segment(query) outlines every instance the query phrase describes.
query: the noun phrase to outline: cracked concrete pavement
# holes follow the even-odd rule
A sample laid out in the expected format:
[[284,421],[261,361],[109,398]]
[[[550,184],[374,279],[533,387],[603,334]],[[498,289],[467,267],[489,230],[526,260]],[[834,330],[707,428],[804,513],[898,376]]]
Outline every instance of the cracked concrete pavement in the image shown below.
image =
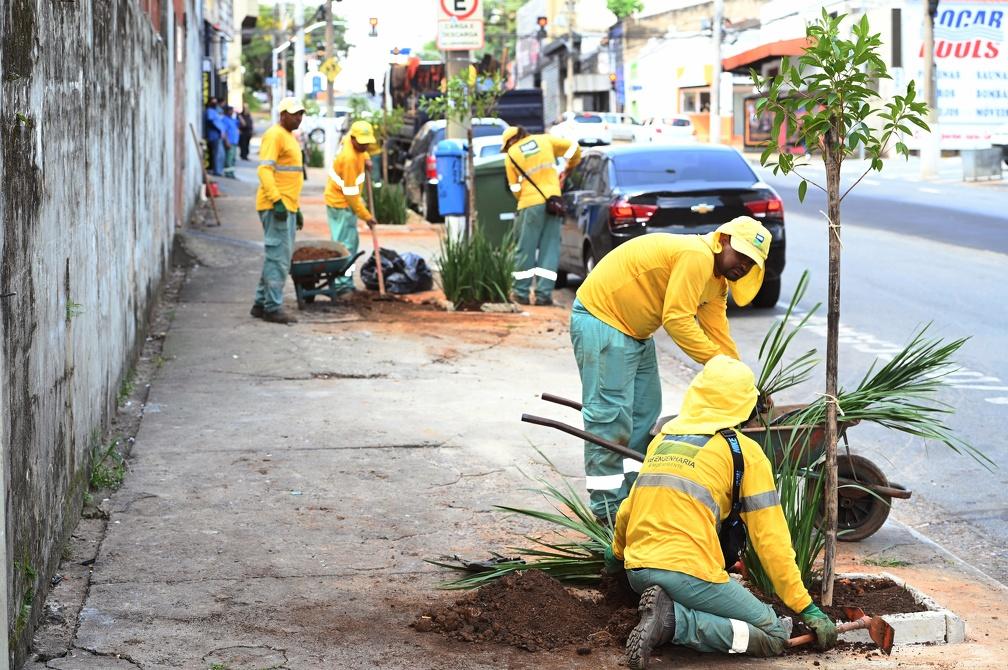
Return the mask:
[[[408,625],[429,602],[455,596],[435,589],[444,572],[423,560],[450,553],[481,558],[539,527],[530,520],[506,516],[493,505],[536,505],[528,477],[582,476],[579,441],[557,432],[518,421],[524,411],[578,423],[577,414],[536,399],[541,390],[576,398],[580,391],[562,308],[531,308],[523,314],[453,314],[397,303],[370,310],[366,301],[328,309],[324,298],[292,328],[264,323],[247,316],[261,263],[260,226],[252,210],[253,175],[244,170],[240,182],[224,182],[225,197],[218,202],[224,226],[182,232],[183,243],[194,259],[164,344],[165,363],[153,381],[123,487],[103,504],[108,520],[83,520],[62,568],[82,595],[77,606],[64,604],[71,628],[63,655],[52,651],[25,666],[31,670],[344,668],[457,669],[618,667],[620,650],[597,650],[585,658],[571,651],[529,653],[505,647],[468,645],[413,631]],[[970,641],[954,648],[899,648],[890,659],[871,654],[872,667],[1003,667],[1007,641],[997,619],[1008,615],[1006,591],[892,522],[869,541],[843,547],[842,568],[865,572],[867,561],[908,561],[909,566],[885,569],[905,577],[968,620]],[[763,660],[732,658],[733,667],[807,668],[819,657],[828,668],[864,667],[865,652]],[[432,256],[437,236],[428,225],[411,223],[409,229],[379,230],[386,245]],[[320,171],[312,171],[305,198],[307,225],[302,237],[326,238]],[[674,404],[687,380],[672,366],[664,367],[666,404]],[[725,657],[696,660],[691,667],[722,667]],[[547,465],[532,446],[539,448],[557,467]]]

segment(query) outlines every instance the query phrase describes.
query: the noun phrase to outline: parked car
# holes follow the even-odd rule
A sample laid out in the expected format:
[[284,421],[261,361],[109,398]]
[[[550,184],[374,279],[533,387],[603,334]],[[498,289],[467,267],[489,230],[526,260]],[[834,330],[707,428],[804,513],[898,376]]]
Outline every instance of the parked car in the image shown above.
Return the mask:
[[565,112],[555,124],[549,129],[549,133],[577,142],[583,146],[594,146],[612,143],[612,134],[608,124],[600,113],[590,112]]
[[696,138],[696,131],[690,116],[680,115],[657,117],[645,119],[634,136],[634,142],[671,143],[695,142]]
[[305,115],[298,130],[299,134],[317,145],[324,145],[326,138],[326,134],[330,132],[336,133],[339,139],[349,126],[349,119],[350,109],[346,107],[334,107],[334,117],[329,117],[322,114],[316,115]]
[[502,137],[499,135],[491,135],[483,137],[474,137],[473,142],[473,154],[474,158],[481,158],[498,155],[502,152]]
[[630,141],[634,141],[636,134],[640,128],[641,123],[629,115],[621,113],[604,113],[601,115],[609,126],[613,140]]
[[586,151],[581,161],[566,179],[563,190],[566,212],[563,223],[559,269],[564,278],[569,273],[584,277],[610,251],[626,240],[649,233],[705,234],[737,216],[748,215],[760,221],[772,235],[772,245],[766,265],[763,285],[752,304],[757,307],[774,307],[779,297],[785,260],[785,235],[783,202],[773,188],[762,182],[737,150],[719,145],[643,145],[631,144]]
[[[439,214],[437,191],[438,177],[435,153],[438,143],[445,139],[446,121],[442,120],[427,121],[419,130],[409,148],[403,169],[403,182],[408,202],[413,206],[430,222],[443,222],[443,217]],[[478,138],[501,135],[508,126],[506,122],[498,118],[475,118],[472,125],[474,141]]]

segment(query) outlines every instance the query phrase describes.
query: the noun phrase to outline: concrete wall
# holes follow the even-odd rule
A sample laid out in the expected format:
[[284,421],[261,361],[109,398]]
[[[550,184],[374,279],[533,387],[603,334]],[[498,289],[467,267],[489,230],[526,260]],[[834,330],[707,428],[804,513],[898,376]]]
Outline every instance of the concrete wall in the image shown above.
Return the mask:
[[[6,479],[7,610],[12,658],[21,661],[64,541],[77,519],[87,485],[92,451],[115,406],[118,388],[143,339],[147,315],[168,263],[175,224],[185,218],[195,198],[195,162],[177,165],[176,143],[193,141],[176,135],[175,19],[172,1],[140,3],[135,0],[78,0],[74,2],[3,1],[0,18],[0,294],[15,293],[0,300],[0,435]],[[176,169],[189,173],[180,183],[191,192],[175,199]],[[153,6],[153,20],[142,9]]]

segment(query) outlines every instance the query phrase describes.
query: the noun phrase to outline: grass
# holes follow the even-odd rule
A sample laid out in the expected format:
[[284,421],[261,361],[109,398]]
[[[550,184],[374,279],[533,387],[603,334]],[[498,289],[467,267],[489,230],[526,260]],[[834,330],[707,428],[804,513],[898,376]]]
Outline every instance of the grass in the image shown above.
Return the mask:
[[26,557],[21,563],[15,562],[14,567],[21,572],[21,575],[27,583],[27,588],[22,597],[20,605],[15,621],[13,638],[12,642],[15,642],[20,636],[30,619],[35,593],[35,582],[37,578],[37,571]]
[[310,142],[306,145],[307,161],[307,167],[318,168],[325,167],[324,160],[324,154],[322,146]]
[[442,236],[439,258],[441,285],[448,300],[458,308],[474,307],[485,302],[506,302],[513,286],[513,273],[515,268],[516,246],[510,235],[501,245],[495,245],[477,228],[469,236],[456,239],[449,235]]
[[79,316],[84,313],[83,305],[80,304],[68,299],[66,306],[66,321],[69,321],[75,317]]
[[130,370],[123,379],[117,395],[117,404],[120,406],[124,405],[133,393],[135,389],[135,370]]
[[373,187],[374,201],[374,209],[373,214],[379,223],[393,225],[404,225],[407,221],[409,208],[403,187],[399,184],[383,184],[382,187]]
[[912,566],[911,562],[896,559],[884,558],[879,558],[875,559],[871,558],[865,558],[862,562],[866,565],[881,567],[893,567],[895,568]]
[[124,480],[125,472],[125,463],[121,455],[116,451],[117,441],[113,440],[107,445],[98,444],[94,449],[90,479],[90,486],[97,490],[109,489],[114,490],[119,488]]

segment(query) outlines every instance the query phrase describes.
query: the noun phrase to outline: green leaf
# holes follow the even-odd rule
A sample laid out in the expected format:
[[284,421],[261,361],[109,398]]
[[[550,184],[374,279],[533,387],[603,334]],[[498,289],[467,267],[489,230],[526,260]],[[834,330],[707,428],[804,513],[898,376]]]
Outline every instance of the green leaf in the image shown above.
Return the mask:
[[804,178],[800,183],[798,187],[798,195],[799,201],[803,203],[807,191],[808,183]]

